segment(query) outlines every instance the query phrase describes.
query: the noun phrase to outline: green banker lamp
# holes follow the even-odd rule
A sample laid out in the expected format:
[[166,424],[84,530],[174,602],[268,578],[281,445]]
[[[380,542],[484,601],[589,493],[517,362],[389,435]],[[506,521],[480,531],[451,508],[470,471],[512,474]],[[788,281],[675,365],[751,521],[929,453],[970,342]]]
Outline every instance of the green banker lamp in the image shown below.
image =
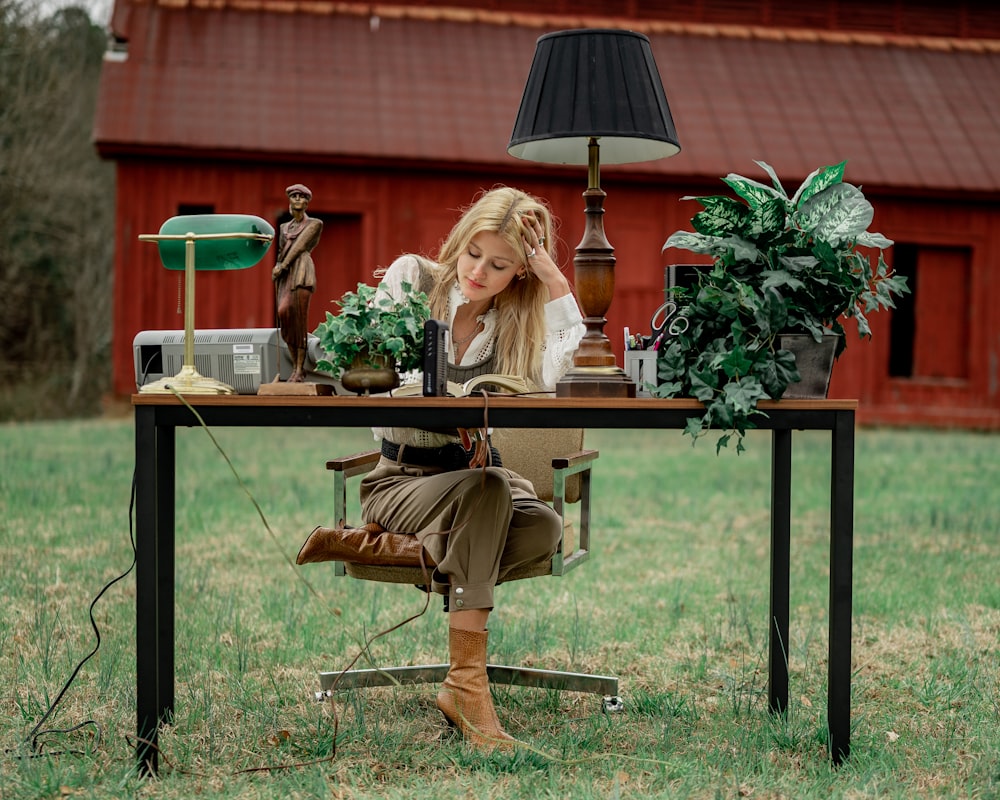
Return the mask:
[[170,394],[174,393],[212,395],[235,394],[234,388],[220,381],[200,375],[194,365],[195,270],[233,270],[250,268],[257,264],[267,251],[274,237],[274,227],[257,216],[232,214],[177,215],[164,222],[158,234],[141,234],[138,239],[157,243],[162,264],[167,270],[184,270],[185,297],[184,304],[185,337],[184,342],[184,361],[181,369],[174,377],[167,377],[140,387],[139,393]]

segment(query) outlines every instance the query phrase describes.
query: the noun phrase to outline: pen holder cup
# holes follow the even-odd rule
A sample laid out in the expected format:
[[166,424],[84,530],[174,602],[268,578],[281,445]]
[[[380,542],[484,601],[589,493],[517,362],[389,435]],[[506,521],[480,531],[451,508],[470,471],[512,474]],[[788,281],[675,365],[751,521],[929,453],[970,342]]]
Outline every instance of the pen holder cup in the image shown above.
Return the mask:
[[658,353],[653,350],[631,350],[625,352],[625,372],[630,379],[636,383],[636,397],[651,397],[650,391],[643,384],[648,383],[654,384],[658,383],[656,359]]

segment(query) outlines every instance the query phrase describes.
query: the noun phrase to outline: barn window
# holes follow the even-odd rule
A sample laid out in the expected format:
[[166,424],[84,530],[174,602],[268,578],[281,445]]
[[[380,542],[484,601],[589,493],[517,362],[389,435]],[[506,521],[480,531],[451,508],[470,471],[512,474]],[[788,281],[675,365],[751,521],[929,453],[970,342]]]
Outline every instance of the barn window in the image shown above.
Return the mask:
[[969,377],[970,293],[972,253],[969,247],[935,246],[898,242],[892,248],[893,269],[899,274],[906,276],[911,293],[896,300],[896,309],[892,312],[889,363],[890,375],[894,377],[946,380],[965,380]]

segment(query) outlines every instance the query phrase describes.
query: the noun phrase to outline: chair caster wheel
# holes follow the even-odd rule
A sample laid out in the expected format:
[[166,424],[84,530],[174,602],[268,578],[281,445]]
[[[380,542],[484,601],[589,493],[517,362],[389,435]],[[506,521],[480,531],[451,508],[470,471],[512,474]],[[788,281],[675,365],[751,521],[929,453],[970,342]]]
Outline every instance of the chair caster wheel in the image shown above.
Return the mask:
[[624,702],[620,696],[615,695],[613,696],[604,696],[602,702],[602,710],[606,713],[620,713],[624,711]]

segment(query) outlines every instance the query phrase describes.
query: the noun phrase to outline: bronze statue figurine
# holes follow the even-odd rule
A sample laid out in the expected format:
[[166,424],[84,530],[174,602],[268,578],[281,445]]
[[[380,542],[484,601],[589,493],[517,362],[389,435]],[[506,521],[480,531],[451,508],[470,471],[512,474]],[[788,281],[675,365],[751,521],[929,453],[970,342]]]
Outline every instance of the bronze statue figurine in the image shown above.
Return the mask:
[[293,367],[289,382],[303,382],[307,346],[309,305],[316,281],[315,268],[311,253],[319,241],[323,226],[322,220],[309,217],[306,212],[312,197],[311,189],[298,183],[286,188],[292,220],[280,225],[277,250],[277,262],[271,273],[275,286],[278,323],[283,338],[288,348]]

